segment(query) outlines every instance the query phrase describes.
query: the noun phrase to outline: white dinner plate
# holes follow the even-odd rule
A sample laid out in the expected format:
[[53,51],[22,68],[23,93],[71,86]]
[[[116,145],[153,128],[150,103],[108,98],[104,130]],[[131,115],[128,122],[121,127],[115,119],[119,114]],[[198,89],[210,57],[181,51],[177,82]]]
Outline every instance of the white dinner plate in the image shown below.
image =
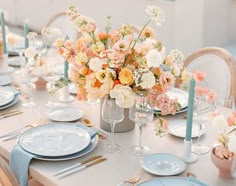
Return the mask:
[[[166,92],[166,94],[170,97],[168,98],[173,99],[177,98],[177,99],[180,104],[182,109],[179,111],[176,112],[179,113],[184,111],[182,110],[186,111],[188,104],[188,92],[185,91],[181,89],[173,88]],[[155,108],[155,111],[160,112],[160,109],[159,108]]]
[[6,74],[11,73],[15,70],[14,69],[13,67],[8,67],[4,68],[0,68],[0,74]]
[[153,154],[145,156],[142,160],[141,163],[142,168],[148,172],[154,174],[154,175],[167,176],[174,175],[178,174],[182,172],[186,169],[186,165],[183,160],[178,157],[174,155],[162,153],[155,153],[157,154]]
[[71,107],[56,107],[49,111],[48,116],[49,119],[56,121],[61,121],[65,122],[65,121],[69,122],[70,121],[74,121],[79,119],[83,116],[83,112],[75,108]]
[[158,178],[149,180],[144,182],[140,184],[137,185],[140,186],[207,186],[207,184],[206,184],[201,181],[196,179],[196,178],[179,177],[173,178],[175,177],[172,177],[168,178]]
[[9,103],[13,100],[15,96],[13,91],[12,90],[5,87],[0,87],[0,106],[3,106]]
[[79,152],[69,155],[65,156],[53,157],[39,156],[33,157],[36,159],[48,161],[61,161],[74,159],[85,155],[91,152],[95,149],[98,144],[98,135],[94,136],[91,140],[90,144],[83,150]]
[[[185,120],[172,120],[174,121],[170,121],[168,125],[168,132],[173,135],[178,137],[185,138],[186,132],[186,125],[187,121]],[[194,138],[198,137],[198,127],[199,127],[197,123],[195,122],[193,122],[192,127],[192,138]],[[200,130],[200,135],[201,135],[205,134],[207,129],[206,129],[205,125],[202,125],[201,132]]]
[[8,63],[10,66],[19,67],[21,66],[21,59],[20,58],[22,57],[18,56],[16,56],[8,58]]
[[2,110],[12,106],[17,103],[20,99],[20,95],[18,94],[16,95],[15,95],[14,99],[10,102],[7,104],[3,106],[0,106],[0,110]]
[[12,80],[10,76],[4,75],[2,76],[0,76],[0,86],[10,85],[8,84],[12,83]]
[[42,125],[28,130],[19,136],[17,143],[25,150],[33,154],[51,157],[64,156],[76,153],[81,151],[87,147],[90,144],[91,138],[88,132],[85,130],[72,124],[61,124],[57,123],[53,124]]

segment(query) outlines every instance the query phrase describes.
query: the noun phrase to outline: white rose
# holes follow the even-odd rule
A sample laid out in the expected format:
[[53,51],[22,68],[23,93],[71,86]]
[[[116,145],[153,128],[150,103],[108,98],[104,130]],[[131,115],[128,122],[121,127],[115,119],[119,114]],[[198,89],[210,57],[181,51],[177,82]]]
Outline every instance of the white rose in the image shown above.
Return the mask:
[[26,58],[30,59],[35,57],[37,53],[35,49],[31,47],[28,47],[24,52],[24,54]]
[[212,119],[212,124],[215,128],[216,127],[217,130],[222,131],[223,131],[228,124],[226,118],[225,119],[224,115],[219,115],[215,117]]
[[163,63],[164,59],[163,56],[160,52],[155,49],[151,49],[147,54],[145,57],[147,61],[147,64],[149,68],[153,67],[156,68],[154,67],[158,67]]
[[123,108],[129,108],[133,106],[134,102],[134,93],[133,93],[131,88],[129,86],[117,85],[116,85],[114,89],[111,90],[110,94],[111,98],[115,98],[116,100],[117,105]]
[[100,71],[98,70],[102,69],[102,65],[104,64],[104,61],[96,57],[91,59],[90,60],[88,64],[90,69],[94,71],[95,72]]

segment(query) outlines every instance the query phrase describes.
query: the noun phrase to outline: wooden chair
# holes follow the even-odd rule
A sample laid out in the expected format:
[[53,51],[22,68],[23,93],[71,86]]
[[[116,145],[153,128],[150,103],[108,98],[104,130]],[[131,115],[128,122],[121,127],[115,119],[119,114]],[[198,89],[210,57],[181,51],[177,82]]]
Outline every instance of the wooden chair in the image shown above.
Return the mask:
[[194,72],[196,70],[206,71],[206,77],[205,79],[208,86],[208,88],[212,89],[217,92],[217,96],[225,99],[230,97],[233,96],[235,101],[236,99],[236,62],[232,55],[226,50],[222,48],[216,47],[207,47],[198,50],[194,52],[187,57],[184,62],[184,67],[186,67],[190,72]]
[[[18,181],[13,172],[10,168],[8,164],[3,157],[0,156],[0,186],[20,186],[20,183],[19,185]],[[43,186],[43,185],[35,180],[36,179],[31,178],[29,181],[29,186]]]
[[75,41],[79,38],[80,34],[76,29],[72,22],[67,15],[67,13],[65,12],[61,12],[57,13],[51,17],[46,25],[46,27],[54,27],[59,28],[62,33],[64,38],[65,37],[68,35],[68,36],[70,39]]

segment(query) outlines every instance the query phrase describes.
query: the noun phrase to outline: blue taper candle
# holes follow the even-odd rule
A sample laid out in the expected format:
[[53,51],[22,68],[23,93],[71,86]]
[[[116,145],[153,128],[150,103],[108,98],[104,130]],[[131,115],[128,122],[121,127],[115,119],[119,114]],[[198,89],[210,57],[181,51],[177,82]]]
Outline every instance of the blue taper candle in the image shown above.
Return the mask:
[[187,116],[187,120],[186,133],[185,140],[187,141],[191,141],[192,133],[192,127],[193,111],[194,107],[195,91],[195,80],[193,78],[190,80],[189,91],[188,107]]
[[6,54],[7,54],[7,49],[6,38],[5,23],[4,13],[2,11],[1,13],[1,27],[2,35],[3,49],[3,53]]
[[25,44],[25,48],[28,48],[29,46],[29,41],[27,37],[28,33],[29,33],[29,29],[28,20],[26,20],[24,26],[24,34]]

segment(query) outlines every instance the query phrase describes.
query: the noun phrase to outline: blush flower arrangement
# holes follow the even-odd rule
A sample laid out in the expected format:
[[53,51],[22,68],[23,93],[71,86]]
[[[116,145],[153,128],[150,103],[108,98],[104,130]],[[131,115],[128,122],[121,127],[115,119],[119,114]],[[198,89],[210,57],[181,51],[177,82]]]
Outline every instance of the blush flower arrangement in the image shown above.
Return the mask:
[[156,37],[155,30],[148,25],[152,20],[159,27],[165,20],[163,11],[159,8],[154,6],[147,6],[146,11],[150,18],[142,28],[132,25],[126,24],[114,30],[111,29],[110,17],[107,18],[107,24],[105,27],[105,32],[99,32],[94,20],[79,13],[75,7],[71,6],[67,13],[76,28],[82,35],[76,42],[69,39],[58,39],[55,43],[59,54],[65,58],[70,63],[69,75],[69,79],[77,85],[78,91],[78,100],[97,99],[101,99],[108,95],[117,100],[117,104],[125,108],[131,107],[133,103],[135,92],[141,90],[145,90],[149,92],[152,99],[152,105],[162,109],[164,114],[169,113],[174,113],[181,108],[176,99],[172,100],[163,94],[174,86],[176,79],[181,80],[182,84],[187,84],[191,76],[187,71],[182,69],[184,56],[179,50],[173,50],[166,54],[165,48],[162,44]]

